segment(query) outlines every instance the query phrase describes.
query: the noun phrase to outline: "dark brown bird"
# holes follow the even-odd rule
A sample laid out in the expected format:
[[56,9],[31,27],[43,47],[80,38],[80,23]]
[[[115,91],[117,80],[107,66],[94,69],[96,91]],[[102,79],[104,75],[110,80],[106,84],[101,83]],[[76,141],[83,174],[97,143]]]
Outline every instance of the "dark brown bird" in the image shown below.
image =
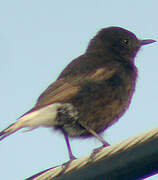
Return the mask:
[[33,129],[41,126],[55,128],[63,132],[68,148],[70,159],[74,159],[70,146],[67,136],[74,137],[96,136],[104,145],[108,144],[100,137],[99,133],[103,131],[117,121],[123,114],[129,106],[135,88],[137,76],[137,69],[134,63],[134,59],[141,46],[155,42],[155,40],[140,40],[131,32],[119,27],[110,27],[101,30],[90,42],[85,53],[73,61],[65,68],[56,81],[45,90],[38,99],[36,104],[33,108],[18,119],[18,121],[12,124],[7,128],[0,132],[1,140],[13,133],[22,128],[28,128]]

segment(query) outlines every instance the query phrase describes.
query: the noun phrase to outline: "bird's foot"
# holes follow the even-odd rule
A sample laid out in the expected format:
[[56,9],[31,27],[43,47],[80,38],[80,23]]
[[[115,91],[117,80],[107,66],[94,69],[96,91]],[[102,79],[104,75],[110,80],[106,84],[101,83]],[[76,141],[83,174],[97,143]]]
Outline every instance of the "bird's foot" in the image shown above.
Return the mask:
[[78,159],[76,157],[72,155],[70,158],[70,160],[62,164],[62,168],[64,169],[68,167],[71,163],[73,160]]
[[110,143],[109,145],[106,141],[101,147],[97,148],[94,149],[91,154],[89,160],[89,162],[92,162],[94,159],[96,155],[97,154],[103,149],[106,147],[110,146]]

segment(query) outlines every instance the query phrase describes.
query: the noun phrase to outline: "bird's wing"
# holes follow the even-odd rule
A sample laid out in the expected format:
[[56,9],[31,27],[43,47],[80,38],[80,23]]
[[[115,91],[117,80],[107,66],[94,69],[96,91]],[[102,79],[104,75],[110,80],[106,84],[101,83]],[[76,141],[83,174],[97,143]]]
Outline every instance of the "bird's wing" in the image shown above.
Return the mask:
[[82,84],[86,82],[86,81],[90,81],[95,82],[104,79],[104,80],[108,79],[115,73],[116,69],[107,69],[104,67],[102,67],[90,73],[86,73],[82,74],[72,77],[73,76],[58,79],[58,80],[51,84],[40,96],[37,101],[36,106],[35,104],[35,109],[38,109],[45,106],[56,102],[60,103],[61,102],[65,102],[70,99],[77,94],[80,90],[82,86]]
[[[79,87],[76,82],[76,85],[74,81],[75,80],[66,79],[68,80],[63,79],[59,79],[53,83],[42,93],[38,99],[36,104],[35,107],[39,107],[38,108],[52,103],[59,102],[63,102],[70,98],[78,92],[80,88]],[[80,81],[78,78],[78,82]]]

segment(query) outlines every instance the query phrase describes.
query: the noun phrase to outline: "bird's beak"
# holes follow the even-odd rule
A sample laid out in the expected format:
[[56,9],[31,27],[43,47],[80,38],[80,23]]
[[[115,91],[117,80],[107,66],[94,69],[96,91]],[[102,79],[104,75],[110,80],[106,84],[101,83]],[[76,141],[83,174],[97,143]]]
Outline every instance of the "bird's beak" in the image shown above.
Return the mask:
[[148,39],[144,40],[140,40],[140,44],[141,46],[149,44],[156,42],[158,41],[155,40]]

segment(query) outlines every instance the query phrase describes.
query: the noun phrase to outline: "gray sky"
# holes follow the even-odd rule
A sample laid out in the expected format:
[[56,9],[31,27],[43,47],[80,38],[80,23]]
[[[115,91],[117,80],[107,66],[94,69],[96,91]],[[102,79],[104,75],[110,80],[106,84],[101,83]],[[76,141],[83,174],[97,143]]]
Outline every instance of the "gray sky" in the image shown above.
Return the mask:
[[[157,13],[158,1],[154,0],[146,1],[141,0],[139,1],[135,0],[129,1],[124,0],[114,1],[97,0],[63,1],[58,1],[48,0],[44,1],[38,0],[5,0],[0,3],[0,79],[1,87],[0,91],[1,107],[0,129],[4,128],[14,121],[21,115],[32,107],[40,94],[48,85],[54,81],[65,66],[73,59],[84,53],[90,39],[102,28],[114,25],[123,27],[135,33],[139,39],[148,38],[158,40],[158,15]],[[0,175],[1,179],[12,180],[16,180],[23,179],[50,167],[62,164],[68,160],[67,149],[62,134],[53,131],[49,129],[40,128],[31,132],[23,133],[19,132],[9,137],[0,143]],[[158,127],[158,123],[157,119],[158,115],[157,105],[158,99],[158,73],[157,69],[158,65],[158,57],[157,52],[158,44],[155,43],[142,48],[136,58],[136,64],[139,71],[139,75],[135,94],[130,107],[124,116],[113,126],[104,133],[104,137],[109,143],[113,144],[150,129]],[[93,138],[89,140],[85,139],[73,139],[71,143],[73,151],[76,157],[80,157],[90,152],[101,144]],[[157,175],[147,179],[158,179]]]

